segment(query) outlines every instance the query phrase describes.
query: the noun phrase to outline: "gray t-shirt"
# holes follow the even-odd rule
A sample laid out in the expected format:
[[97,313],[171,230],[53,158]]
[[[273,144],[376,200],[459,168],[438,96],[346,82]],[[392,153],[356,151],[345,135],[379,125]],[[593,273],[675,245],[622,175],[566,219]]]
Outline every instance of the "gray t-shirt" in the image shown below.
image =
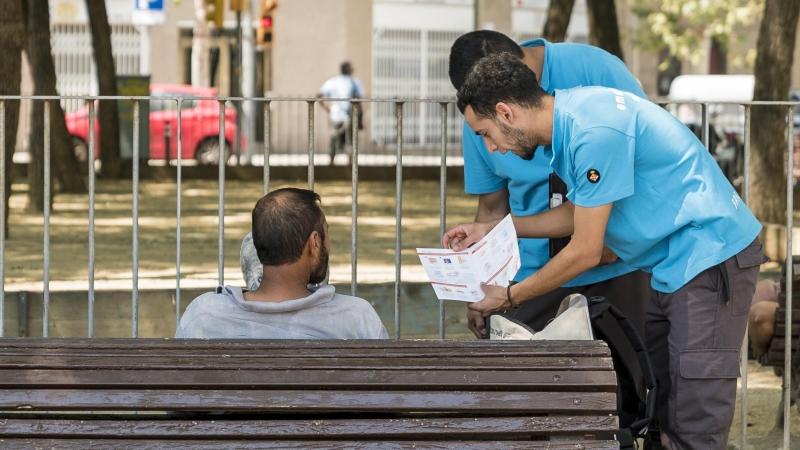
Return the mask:
[[313,290],[309,297],[277,303],[271,302],[245,301],[241,288],[230,286],[204,294],[193,300],[184,312],[174,338],[269,339],[387,339],[388,335],[377,313],[368,302],[360,298],[337,294],[332,285],[323,285]]

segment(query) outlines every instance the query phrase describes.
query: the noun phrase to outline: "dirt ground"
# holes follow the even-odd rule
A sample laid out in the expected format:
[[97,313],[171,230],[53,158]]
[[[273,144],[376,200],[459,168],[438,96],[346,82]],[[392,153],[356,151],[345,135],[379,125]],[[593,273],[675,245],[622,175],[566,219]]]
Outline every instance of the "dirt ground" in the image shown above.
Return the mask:
[[[775,450],[783,447],[783,429],[775,427],[777,414],[782,393],[781,388],[781,379],[775,376],[772,368],[762,367],[756,362],[751,361],[748,366],[747,413],[747,449],[756,450]],[[737,392],[737,406],[730,435],[728,449],[741,450],[741,393]],[[796,405],[791,410],[791,448],[800,448],[800,413]]]
[[[173,182],[143,181],[140,186],[139,239],[139,288],[174,288],[176,269],[176,188]],[[132,187],[130,181],[112,182],[99,180],[97,184],[96,207],[96,249],[95,278],[97,289],[126,289],[132,284]],[[218,191],[216,181],[188,181],[183,183],[181,203],[181,287],[214,287],[217,283],[217,213]],[[395,276],[395,186],[393,181],[361,183],[358,194],[358,280],[365,283],[393,281]],[[85,290],[88,285],[88,198],[84,195],[56,195],[51,217],[50,270],[51,290]],[[5,286],[7,291],[43,289],[43,216],[25,212],[26,184],[14,184],[11,198],[10,237],[6,242],[5,265]],[[426,281],[414,249],[418,247],[437,247],[439,240],[439,182],[414,180],[403,184],[402,279],[406,281]],[[748,450],[773,450],[782,447],[782,430],[775,429],[775,418],[781,394],[781,380],[773,375],[772,370],[750,363],[748,384]],[[315,190],[321,194],[331,233],[331,279],[332,283],[349,284],[351,276],[351,186],[349,181],[317,183]],[[262,192],[261,182],[228,181],[225,192],[224,266],[226,283],[241,284],[238,256],[241,239],[249,231],[251,208]],[[447,226],[472,220],[477,203],[476,198],[464,195],[462,183],[452,182],[447,187]],[[738,403],[728,448],[740,449],[740,418]],[[800,448],[800,414],[794,407],[792,419],[793,448]],[[307,187],[306,180],[276,183],[271,187],[288,186]],[[777,278],[777,263],[764,268],[763,276]]]

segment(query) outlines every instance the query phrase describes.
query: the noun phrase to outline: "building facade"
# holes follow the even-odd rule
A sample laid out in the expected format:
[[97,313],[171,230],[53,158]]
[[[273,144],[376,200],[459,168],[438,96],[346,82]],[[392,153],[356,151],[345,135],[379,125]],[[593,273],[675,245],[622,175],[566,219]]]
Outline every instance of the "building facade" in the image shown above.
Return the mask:
[[[236,70],[236,15],[226,10],[223,30],[212,29],[208,37],[206,58],[210,84],[224,97],[239,92],[247,96],[313,97],[326,79],[338,73],[341,61],[350,61],[369,98],[451,98],[455,95],[447,75],[447,61],[450,45],[460,34],[477,28],[498,30],[520,42],[540,35],[546,18],[549,0],[281,0],[273,16],[273,41],[268,47],[255,43],[255,31],[259,24],[259,1],[252,0],[249,12],[243,14],[242,72]],[[145,27],[131,24],[132,0],[106,0],[117,71],[123,75],[148,75],[152,83],[192,83],[192,47],[198,7],[202,0],[165,1],[165,18],[163,24]],[[97,88],[87,16],[83,0],[50,0],[52,41],[60,94],[96,94]],[[410,156],[424,157],[440,147],[442,108],[436,103],[403,105],[403,140]],[[306,154],[308,146],[308,106],[303,102],[273,102],[271,106],[273,152]],[[635,48],[628,38],[637,23],[626,0],[618,0],[618,12],[626,64],[642,84],[646,93],[653,98],[659,93],[659,56]],[[365,128],[359,135],[359,148],[363,154],[393,155],[396,141],[395,103],[365,104]],[[263,137],[263,112],[260,106],[248,101],[243,107],[245,133],[254,154]],[[567,35],[567,41],[588,43],[586,0],[576,0]],[[317,153],[327,153],[327,115],[319,106],[315,111],[315,146]],[[459,154],[461,120],[457,111],[448,108],[448,144],[454,157]],[[695,67],[679,63],[676,73],[708,73],[709,61]],[[754,46],[757,29],[755,25],[745,32],[744,46]],[[794,63],[792,88],[800,90],[800,62]],[[30,77],[23,74],[23,93],[32,91]],[[725,65],[731,73],[745,73],[751,70]],[[68,112],[81,106],[80,102],[64,102]],[[796,61],[800,61],[800,44],[796,45]],[[26,118],[20,124],[20,131],[27,130]],[[24,132],[18,146],[25,148]]]

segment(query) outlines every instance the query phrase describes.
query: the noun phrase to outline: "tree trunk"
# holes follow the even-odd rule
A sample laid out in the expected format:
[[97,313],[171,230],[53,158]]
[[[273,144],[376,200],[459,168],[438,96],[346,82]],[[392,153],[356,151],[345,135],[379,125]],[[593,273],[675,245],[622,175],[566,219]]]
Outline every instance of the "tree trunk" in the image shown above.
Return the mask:
[[210,72],[208,64],[208,46],[209,26],[206,17],[206,11],[205,0],[195,0],[194,4],[196,18],[193,32],[191,62],[191,85],[201,87],[210,87]]
[[[786,158],[787,136],[786,121],[787,107],[753,107],[751,123],[751,183],[749,207],[762,222],[781,224],[786,222]],[[757,43],[757,57],[754,70],[755,77],[754,100],[787,101],[788,97],[800,3],[796,0],[766,0],[763,18],[760,25]]]
[[[96,1],[86,0],[86,4],[88,12],[98,79],[99,96],[117,96],[116,76],[111,41],[111,33],[104,1]],[[120,143],[119,117],[116,100],[99,101],[99,127],[100,159],[102,163],[102,174],[105,178],[114,179],[119,179],[121,175]]]
[[587,12],[589,28],[589,44],[603,49],[624,61],[623,53],[621,48],[615,3],[615,0],[587,0]]
[[570,20],[574,4],[574,0],[551,0],[549,5],[547,19],[544,28],[542,37],[549,42],[563,42],[566,38],[567,30]]
[[[56,76],[50,41],[49,9],[44,2],[36,0],[26,0],[26,6],[23,12],[26,16],[27,52],[34,84],[34,95],[58,95],[56,88]],[[86,193],[85,182],[79,171],[70,135],[67,130],[63,111],[59,101],[50,101],[51,147],[51,172],[58,180],[62,191],[73,193]],[[29,195],[28,209],[32,211],[44,211],[44,101],[34,101],[31,118],[31,129],[29,142],[31,158],[28,169]]]
[[[25,33],[22,11],[21,0],[11,0],[4,3],[4,7],[0,9],[0,53],[3,64],[0,64],[0,95],[19,95],[21,79],[21,57],[24,43]],[[11,166],[16,142],[19,114],[19,100],[5,100],[5,119],[4,123],[5,159],[5,208],[3,212],[5,219],[5,238],[9,237],[9,228],[8,224],[9,212],[9,200],[11,192]]]

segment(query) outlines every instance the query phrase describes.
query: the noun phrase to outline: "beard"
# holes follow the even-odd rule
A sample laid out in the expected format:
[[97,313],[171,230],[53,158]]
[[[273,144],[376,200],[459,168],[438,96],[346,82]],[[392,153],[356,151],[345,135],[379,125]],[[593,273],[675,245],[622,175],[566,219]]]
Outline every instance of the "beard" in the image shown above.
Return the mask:
[[539,145],[537,144],[535,136],[528,134],[521,130],[509,127],[503,123],[498,121],[498,124],[503,134],[508,140],[511,147],[510,151],[525,161],[529,161],[533,159],[535,152]]
[[309,284],[318,284],[324,281],[327,275],[328,268],[329,262],[329,255],[327,250],[323,244],[321,250],[320,257],[316,264],[313,267],[310,275]]

